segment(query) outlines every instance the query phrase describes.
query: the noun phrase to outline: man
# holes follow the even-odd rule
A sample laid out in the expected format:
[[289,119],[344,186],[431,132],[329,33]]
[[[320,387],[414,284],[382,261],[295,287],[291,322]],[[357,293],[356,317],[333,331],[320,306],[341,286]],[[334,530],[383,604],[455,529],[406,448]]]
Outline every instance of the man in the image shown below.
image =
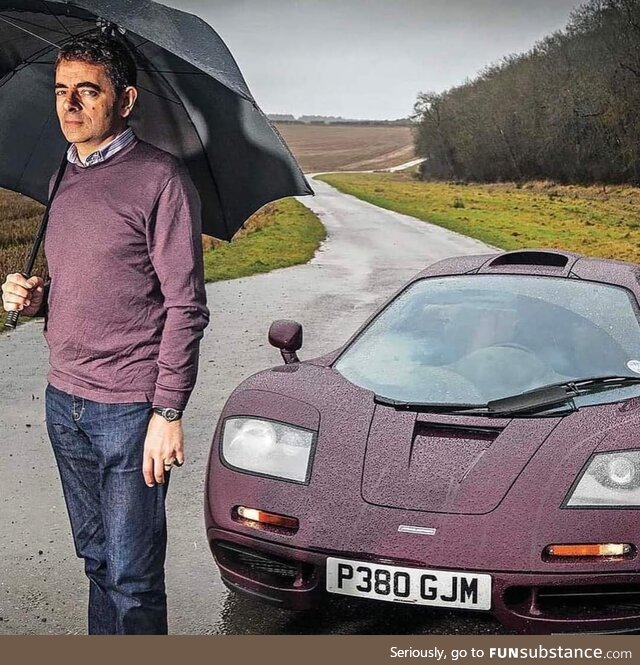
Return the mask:
[[171,155],[137,139],[127,124],[137,98],[135,63],[124,46],[113,37],[99,36],[78,39],[60,49],[55,68],[55,107],[63,134],[70,143],[65,171],[51,207],[44,247],[51,279],[46,286],[41,278],[10,274],[2,286],[3,308],[30,316],[45,312],[45,336],[51,353],[46,398],[46,422],[62,483],[77,553],[83,559],[90,584],[88,623],[89,634],[162,634],[167,632],[164,568],[166,545],[165,498],[171,468],[184,462],[181,416],[196,380],[199,343],[209,318],[204,287],[199,199],[184,167]]

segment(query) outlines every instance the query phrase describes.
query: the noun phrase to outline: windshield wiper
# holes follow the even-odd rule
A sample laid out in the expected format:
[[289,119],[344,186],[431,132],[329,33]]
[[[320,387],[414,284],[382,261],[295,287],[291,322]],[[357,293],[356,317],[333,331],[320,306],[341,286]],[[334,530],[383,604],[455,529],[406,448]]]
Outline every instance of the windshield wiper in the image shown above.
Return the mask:
[[485,404],[464,404],[426,403],[397,400],[375,395],[375,402],[401,410],[422,411],[429,412],[487,416],[492,417],[508,417],[514,415],[533,415],[546,411],[551,411],[551,415],[566,415],[578,410],[573,400],[577,396],[616,388],[627,385],[640,384],[640,377],[610,375],[584,378],[550,384],[525,392],[503,398],[492,400]]
[[[568,401],[565,395],[562,400],[555,399],[551,402],[545,400],[543,404],[533,404],[524,409],[513,410],[509,409],[496,409],[493,401],[486,404],[458,404],[436,403],[426,403],[395,400],[376,395],[373,400],[379,404],[392,407],[399,410],[458,415],[475,415],[487,417],[506,417],[517,414],[521,415],[532,414],[547,410],[552,407],[557,408],[564,402]],[[565,415],[578,409],[573,404],[560,412],[556,415]]]
[[570,381],[546,385],[533,390],[495,400],[489,401],[487,405],[489,412],[493,415],[507,415],[524,414],[559,406],[568,402],[572,402],[572,410],[577,410],[573,399],[578,396],[616,388],[627,385],[640,384],[640,377],[610,375],[606,376],[587,377]]
[[596,392],[591,388],[598,388],[600,385],[604,389],[614,388],[626,385],[640,384],[640,376],[620,375],[609,375],[607,376],[601,376],[577,379],[570,381],[578,387],[580,391],[585,393]]
[[393,407],[400,410],[423,411],[437,413],[472,413],[485,414],[487,410],[487,404],[461,404],[439,403],[426,403],[400,400],[396,400],[375,394],[374,401],[379,404]]

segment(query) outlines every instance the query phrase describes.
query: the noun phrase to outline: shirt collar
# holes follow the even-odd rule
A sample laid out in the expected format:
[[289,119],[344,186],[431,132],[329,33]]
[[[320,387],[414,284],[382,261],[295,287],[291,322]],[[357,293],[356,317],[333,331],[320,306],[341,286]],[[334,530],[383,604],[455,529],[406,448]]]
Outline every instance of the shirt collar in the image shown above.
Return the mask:
[[103,162],[128,146],[137,138],[130,126],[125,131],[121,133],[106,145],[99,149],[88,155],[84,161],[80,159],[77,149],[76,144],[71,144],[67,151],[67,158],[69,162],[83,168],[95,165]]

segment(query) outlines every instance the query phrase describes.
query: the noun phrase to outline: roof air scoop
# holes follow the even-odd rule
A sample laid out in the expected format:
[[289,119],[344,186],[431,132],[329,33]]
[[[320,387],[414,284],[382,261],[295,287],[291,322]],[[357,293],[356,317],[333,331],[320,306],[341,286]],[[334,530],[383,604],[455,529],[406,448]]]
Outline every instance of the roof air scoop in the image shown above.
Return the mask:
[[566,267],[570,257],[565,254],[551,251],[530,250],[526,251],[518,251],[505,253],[498,256],[487,264],[486,267],[491,267],[511,265],[556,267],[561,268]]

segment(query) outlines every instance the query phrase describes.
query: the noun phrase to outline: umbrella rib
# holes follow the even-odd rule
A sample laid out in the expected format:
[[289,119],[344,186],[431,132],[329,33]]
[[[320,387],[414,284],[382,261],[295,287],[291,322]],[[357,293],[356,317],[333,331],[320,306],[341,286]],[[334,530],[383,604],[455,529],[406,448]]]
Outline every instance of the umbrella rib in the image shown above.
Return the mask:
[[[165,74],[174,74],[183,76],[184,75],[201,76],[205,76],[211,77],[211,75],[205,72],[200,71],[196,72],[183,72],[171,70],[165,70],[154,69],[150,70],[154,73]],[[146,69],[142,71],[147,71]]]
[[[169,102],[177,105],[183,107],[183,106],[180,102],[165,96],[139,84],[136,84],[136,87],[146,92],[162,99]],[[147,71],[145,70],[139,70],[142,71]]]
[[[15,74],[28,65],[41,64],[52,64],[50,63],[41,63],[30,58],[42,57],[41,56],[51,50],[49,47],[44,47],[35,53],[28,59],[23,60],[18,66],[8,73],[4,78],[0,79],[0,88],[6,84]],[[78,36],[82,36],[94,31],[95,27],[90,29],[77,35]],[[61,46],[54,44],[55,48],[59,50]],[[71,40],[65,40],[61,43],[63,44]],[[2,19],[1,15],[0,19]]]
[[[44,27],[37,23],[18,17],[13,17],[12,20],[16,21],[20,24],[30,26],[35,28],[39,28]],[[43,28],[48,31],[63,34],[62,32],[54,28]]]
[[68,28],[64,25],[59,17],[55,14],[53,12],[47,3],[43,0],[41,2],[41,4],[45,6],[46,9],[50,14],[57,22],[61,27],[69,36],[73,37],[73,35]]
[[146,38],[142,38],[144,39],[138,44],[134,46],[132,46],[133,50],[137,50],[141,47],[151,42],[151,40]]
[[38,39],[56,48],[60,47],[56,44],[28,30],[27,29],[8,20],[6,17],[0,16],[0,20]]
[[[183,107],[190,123],[200,144],[215,190],[216,190],[217,198],[220,204],[220,210],[223,225],[228,236],[231,237],[224,210],[217,182],[206,150],[201,137],[190,115],[171,84],[161,72],[160,76],[179,101],[179,105]],[[153,71],[156,71],[151,61],[140,51],[138,51],[142,58],[146,61]]]

